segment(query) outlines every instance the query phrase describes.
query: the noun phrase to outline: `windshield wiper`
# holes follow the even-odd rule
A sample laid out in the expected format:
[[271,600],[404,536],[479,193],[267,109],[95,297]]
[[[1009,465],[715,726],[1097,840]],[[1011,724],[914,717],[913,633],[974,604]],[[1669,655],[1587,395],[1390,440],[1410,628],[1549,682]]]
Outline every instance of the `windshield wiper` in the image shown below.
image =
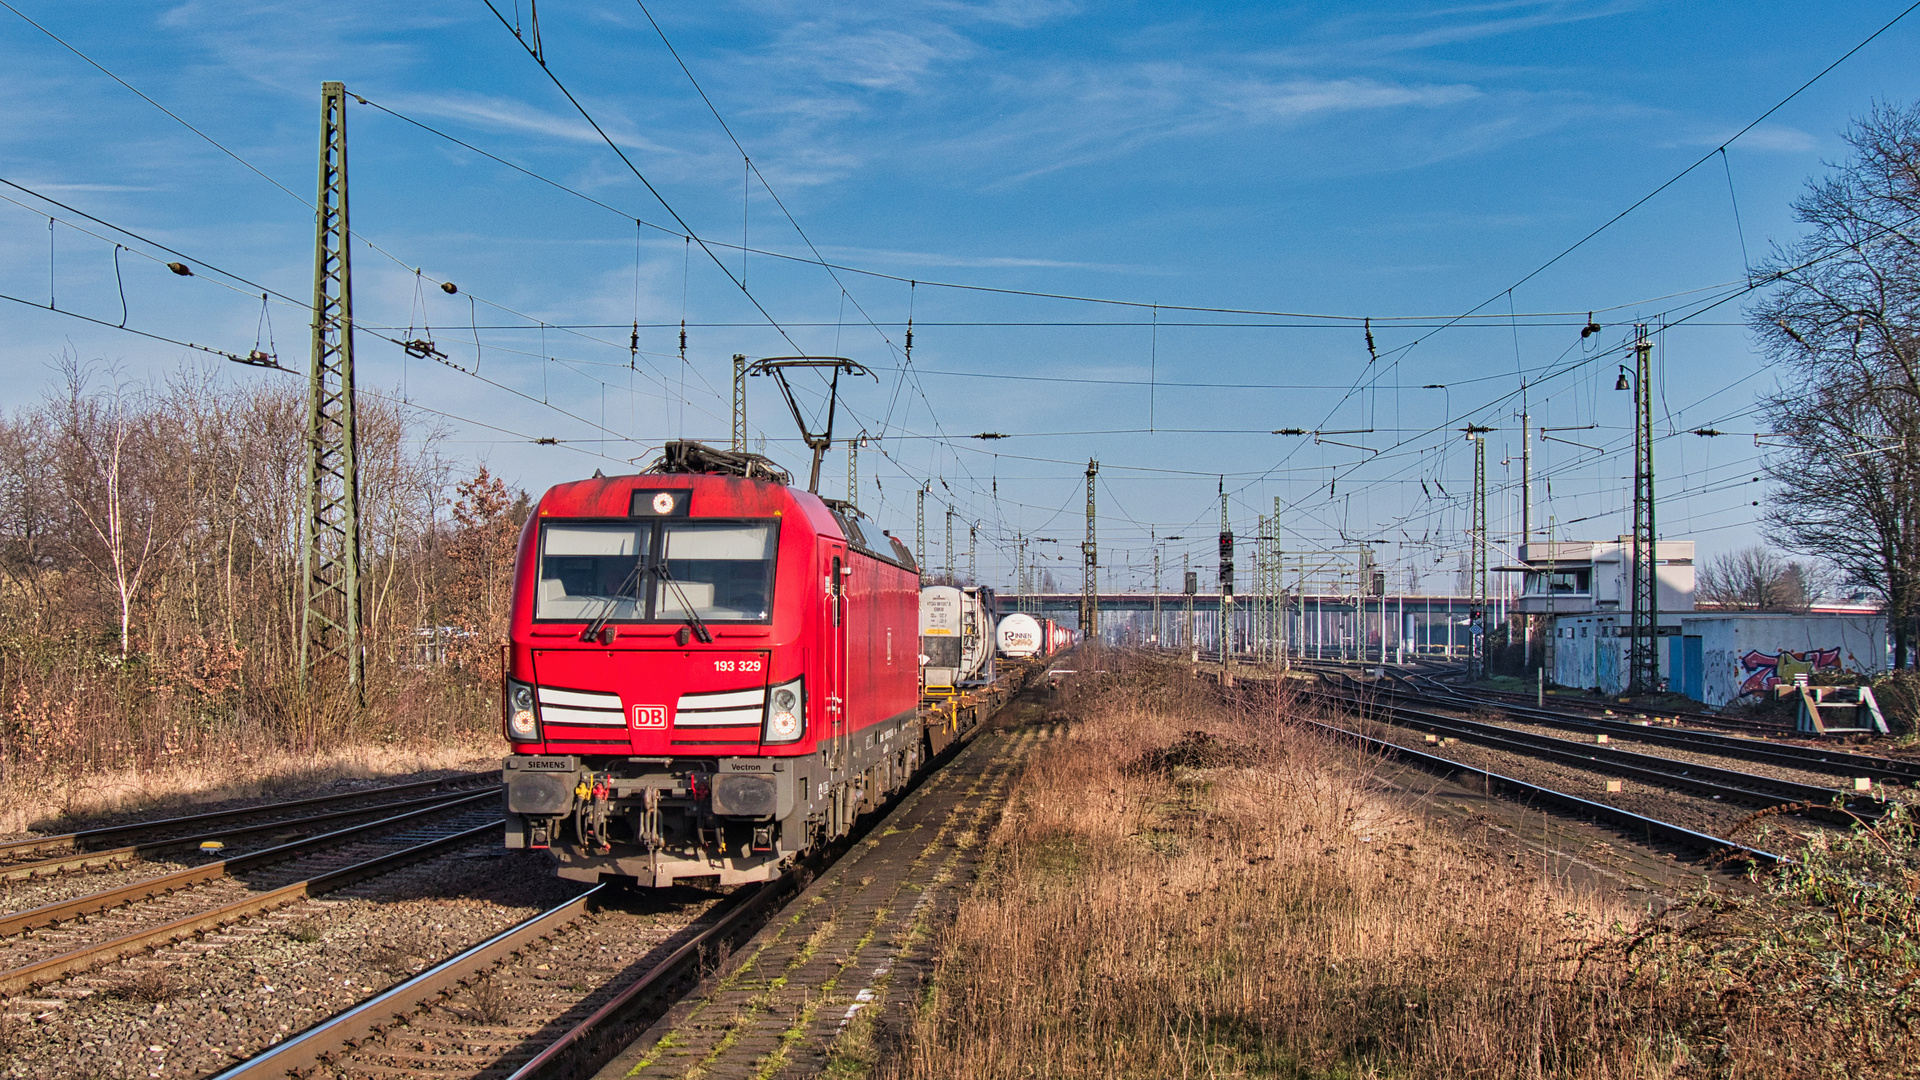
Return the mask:
[[677,581],[668,570],[666,560],[662,559],[654,568],[655,574],[669,585],[684,611],[696,637],[701,643],[712,643],[713,639],[694,607],[690,602]]
[[622,596],[636,581],[643,565],[643,560],[637,560],[625,579],[616,587],[612,594],[605,597],[606,602],[600,612],[582,633],[580,641],[591,641],[597,637],[613,614]]

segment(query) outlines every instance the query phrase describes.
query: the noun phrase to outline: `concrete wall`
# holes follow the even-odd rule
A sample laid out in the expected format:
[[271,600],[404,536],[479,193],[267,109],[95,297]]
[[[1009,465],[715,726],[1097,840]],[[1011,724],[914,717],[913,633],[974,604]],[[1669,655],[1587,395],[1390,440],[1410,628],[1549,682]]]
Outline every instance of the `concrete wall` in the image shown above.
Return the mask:
[[[1628,675],[1628,638],[1615,635],[1630,621],[1626,616],[1609,613],[1558,617],[1555,621],[1554,661],[1553,682],[1563,686],[1598,690],[1604,694],[1615,695],[1624,694]],[[1658,653],[1661,678],[1671,678],[1667,644],[1668,638],[1661,638]],[[1678,617],[1662,617],[1662,627],[1677,625]]]
[[[1882,672],[1889,666],[1884,619],[1878,616],[1806,615],[1730,612],[1663,615],[1662,629],[1677,626],[1679,634],[1660,638],[1657,652],[1661,676],[1672,690],[1718,708],[1745,696],[1768,693],[1773,684],[1792,681],[1794,673],[1839,669],[1868,674]],[[1628,618],[1614,614],[1563,616],[1556,619],[1553,680],[1560,685],[1619,695],[1625,692],[1629,638],[1615,635]]]
[[1675,688],[1716,708],[1743,697],[1766,694],[1775,683],[1791,682],[1794,674],[1822,670],[1843,670],[1874,675],[1888,668],[1888,654],[1884,618],[1874,616],[1801,615],[1750,613],[1694,614],[1682,619],[1682,638],[1674,643],[1682,674]]

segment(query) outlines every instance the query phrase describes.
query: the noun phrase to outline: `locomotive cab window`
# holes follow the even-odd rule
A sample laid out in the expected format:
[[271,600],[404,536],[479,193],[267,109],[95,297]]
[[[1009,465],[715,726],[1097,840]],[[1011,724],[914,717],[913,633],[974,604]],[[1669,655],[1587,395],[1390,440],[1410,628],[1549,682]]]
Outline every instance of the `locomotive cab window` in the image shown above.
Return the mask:
[[543,530],[539,585],[536,593],[535,618],[589,621],[598,617],[611,604],[610,620],[632,621],[643,617],[643,583],[639,569],[651,543],[653,526],[649,523],[596,524],[582,523],[548,523]]
[[765,622],[770,620],[777,530],[770,522],[699,522],[683,520],[670,522],[547,522],[542,526],[539,580],[533,613],[536,620],[589,621],[603,617],[612,622],[660,621],[683,622],[692,614],[715,622]]
[[722,621],[766,621],[770,615],[775,546],[775,532],[770,524],[684,522],[665,525],[664,562],[670,580],[661,580],[656,591],[656,619],[684,620],[689,605],[703,619]]

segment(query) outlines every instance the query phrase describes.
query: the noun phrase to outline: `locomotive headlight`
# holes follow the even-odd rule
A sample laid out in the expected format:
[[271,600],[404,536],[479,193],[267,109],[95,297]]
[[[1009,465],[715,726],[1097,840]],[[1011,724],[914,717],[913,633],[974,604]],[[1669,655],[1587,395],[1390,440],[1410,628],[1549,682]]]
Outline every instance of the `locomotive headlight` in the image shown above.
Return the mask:
[[506,726],[508,738],[515,741],[538,741],[540,734],[535,708],[534,688],[530,685],[509,679],[506,683]]
[[778,744],[795,742],[803,736],[805,731],[805,703],[803,679],[796,679],[770,689],[766,715],[763,727],[762,744]]

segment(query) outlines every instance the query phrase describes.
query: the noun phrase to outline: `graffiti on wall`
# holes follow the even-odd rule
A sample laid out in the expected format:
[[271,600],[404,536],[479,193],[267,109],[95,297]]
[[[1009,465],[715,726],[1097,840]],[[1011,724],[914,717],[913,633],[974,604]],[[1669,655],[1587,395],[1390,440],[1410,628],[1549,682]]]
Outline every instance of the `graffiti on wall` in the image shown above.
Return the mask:
[[1792,681],[1796,675],[1809,674],[1819,670],[1836,670],[1841,668],[1841,649],[1835,648],[1800,651],[1782,650],[1774,655],[1751,650],[1740,657],[1742,669],[1747,675],[1739,690],[1741,695],[1766,693],[1774,686]]

